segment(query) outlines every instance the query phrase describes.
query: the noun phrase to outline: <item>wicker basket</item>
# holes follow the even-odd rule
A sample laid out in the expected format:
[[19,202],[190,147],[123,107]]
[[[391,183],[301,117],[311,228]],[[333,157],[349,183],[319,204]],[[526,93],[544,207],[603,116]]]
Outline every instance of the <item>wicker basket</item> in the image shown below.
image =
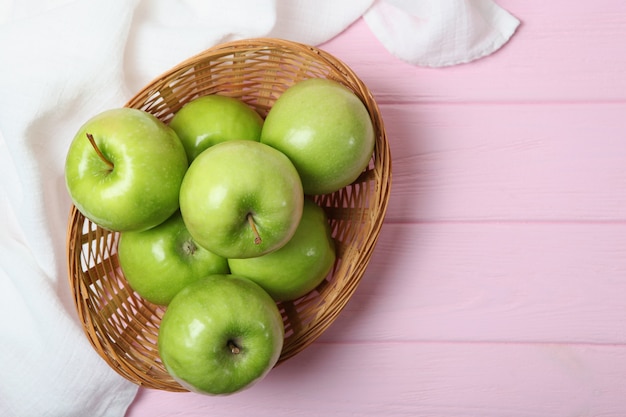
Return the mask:
[[[369,166],[354,183],[332,194],[315,196],[316,201],[327,210],[337,247],[337,261],[327,279],[314,291],[296,301],[279,303],[285,326],[285,341],[279,364],[306,348],[331,325],[353,294],[367,266],[382,226],[389,198],[391,175],[390,153],[380,113],[370,91],[347,66],[326,52],[310,46],[277,39],[251,39],[221,44],[185,61],[156,79],[128,102],[125,106],[146,110],[166,122],[186,103],[196,97],[211,94],[227,95],[244,101],[265,116],[278,96],[287,88],[298,81],[313,77],[333,79],[340,82],[355,92],[365,104],[372,118],[376,135],[375,150]],[[186,391],[166,371],[159,358],[157,347],[158,329],[165,308],[148,303],[130,289],[120,269],[116,252],[119,234],[102,229],[86,218],[73,206],[69,218],[67,240],[69,279],[80,321],[91,344],[113,369],[130,381],[145,387],[170,391]]]

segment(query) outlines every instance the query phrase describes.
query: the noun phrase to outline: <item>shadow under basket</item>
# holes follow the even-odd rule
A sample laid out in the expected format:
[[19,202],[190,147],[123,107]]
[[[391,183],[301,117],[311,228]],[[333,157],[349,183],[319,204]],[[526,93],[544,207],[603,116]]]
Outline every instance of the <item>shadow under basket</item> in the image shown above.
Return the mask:
[[[391,158],[382,119],[372,94],[359,78],[343,63],[324,51],[311,46],[278,39],[259,38],[225,43],[209,49],[181,63],[153,81],[124,106],[145,110],[167,123],[184,104],[199,96],[218,94],[238,98],[254,108],[264,117],[282,92],[297,82],[309,78],[325,78],[337,81],[349,88],[362,100],[370,114],[375,132],[375,149],[368,167],[354,183],[334,193],[314,196],[316,202],[326,209],[337,248],[337,260],[327,278],[312,292],[295,301],[278,303],[285,327],[284,345],[278,364],[294,356],[312,343],[333,323],[353,294],[364,273],[373,251],[384,219],[389,198],[391,179]],[[144,387],[170,391],[187,391],[168,374],[159,357],[157,346],[159,326],[165,308],[150,303],[140,297],[129,287],[119,266],[117,251],[119,233],[102,229],[85,218],[76,208],[72,206],[68,220],[67,247],[69,280],[80,321],[92,346],[111,367],[128,380]]]

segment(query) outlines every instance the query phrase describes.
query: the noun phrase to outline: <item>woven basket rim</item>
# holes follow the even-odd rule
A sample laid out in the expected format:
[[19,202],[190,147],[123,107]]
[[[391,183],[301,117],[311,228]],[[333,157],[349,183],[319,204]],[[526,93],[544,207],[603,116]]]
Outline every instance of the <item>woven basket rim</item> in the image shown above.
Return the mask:
[[[240,50],[244,52],[278,49],[292,50],[296,48],[299,52],[314,56],[348,77],[362,82],[355,72],[351,68],[331,54],[320,48],[300,42],[271,37],[254,37],[226,42],[210,47],[187,58],[155,77],[141,88],[135,95],[135,97],[152,90],[153,86],[161,80],[188,68],[189,65],[209,56],[214,59],[218,57],[231,55],[236,50]],[[124,106],[129,106],[132,102],[131,98]]]

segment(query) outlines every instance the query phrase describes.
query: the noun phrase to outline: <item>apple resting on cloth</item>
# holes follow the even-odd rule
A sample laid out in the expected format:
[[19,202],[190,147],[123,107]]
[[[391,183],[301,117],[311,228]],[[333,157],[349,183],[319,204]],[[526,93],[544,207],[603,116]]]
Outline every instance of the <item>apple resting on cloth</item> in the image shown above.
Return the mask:
[[284,325],[276,303],[260,286],[245,278],[229,275],[211,275],[187,286],[176,295],[169,305],[161,321],[158,339],[158,350],[165,367],[172,377],[190,391],[212,395],[223,395],[230,394],[249,388],[264,377],[278,361],[284,341]]
[[259,257],[244,259],[228,259],[231,273],[249,278],[260,285],[264,289],[277,301],[287,301],[294,300],[308,293],[320,284],[330,271],[336,258],[334,241],[331,235],[330,227],[324,210],[313,201],[307,198],[304,203],[304,207],[300,223],[294,235],[289,242],[277,250]]
[[259,141],[263,120],[257,112],[242,101],[235,98],[215,94],[199,97],[189,102],[176,112],[169,125],[178,135],[185,148],[190,163],[200,153],[207,148],[221,142],[228,140],[250,140]]
[[195,281],[208,275],[222,273],[229,273],[229,268],[226,259],[210,252],[196,244],[187,230],[179,211],[164,222],[150,229],[142,231],[120,233],[120,239],[118,245],[118,255],[120,266],[131,288],[146,300],[159,305],[167,305],[176,294],[186,286]]
[[368,165],[372,155],[375,141],[373,125],[366,107],[356,94],[336,81],[326,79],[314,78],[298,82],[286,90],[276,101],[266,116],[261,135],[261,142],[269,145],[286,154],[296,167],[301,178],[305,194],[325,194],[334,192],[354,182]]
[[217,144],[205,150],[191,163],[182,183],[180,191],[180,210],[187,228],[196,242],[210,251],[226,258],[245,258],[263,255],[281,247],[293,236],[301,218],[304,198],[301,182],[295,167],[285,155],[271,147],[255,141],[233,140]]
[[74,204],[83,215],[101,227],[114,231],[145,230],[162,223],[178,209],[178,199],[181,182],[188,167],[188,161],[182,144],[174,131],[154,116],[144,111],[130,108],[119,108],[105,111],[88,120],[79,130],[70,145],[65,162],[65,176],[67,189]]

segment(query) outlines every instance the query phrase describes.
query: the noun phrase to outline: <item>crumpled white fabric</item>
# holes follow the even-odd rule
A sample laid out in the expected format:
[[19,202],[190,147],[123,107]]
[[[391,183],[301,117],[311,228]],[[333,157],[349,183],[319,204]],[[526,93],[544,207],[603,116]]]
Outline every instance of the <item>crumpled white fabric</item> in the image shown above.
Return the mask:
[[84,417],[122,417],[138,388],[115,373],[90,347],[77,319],[67,280],[65,236],[70,203],[64,184],[63,167],[66,150],[78,127],[97,112],[124,104],[138,89],[175,64],[217,43],[242,38],[263,36],[287,38],[316,46],[334,37],[363,15],[375,34],[390,52],[407,61],[422,65],[446,65],[467,61],[493,52],[511,35],[518,21],[490,1],[398,0],[357,0],[346,2],[331,0],[95,0],[0,0],[0,417]]
[[364,20],[379,40],[392,54],[409,63],[429,67],[441,67],[465,63],[478,59],[491,54],[503,46],[513,35],[520,23],[518,19],[490,0],[378,0],[364,15]]

